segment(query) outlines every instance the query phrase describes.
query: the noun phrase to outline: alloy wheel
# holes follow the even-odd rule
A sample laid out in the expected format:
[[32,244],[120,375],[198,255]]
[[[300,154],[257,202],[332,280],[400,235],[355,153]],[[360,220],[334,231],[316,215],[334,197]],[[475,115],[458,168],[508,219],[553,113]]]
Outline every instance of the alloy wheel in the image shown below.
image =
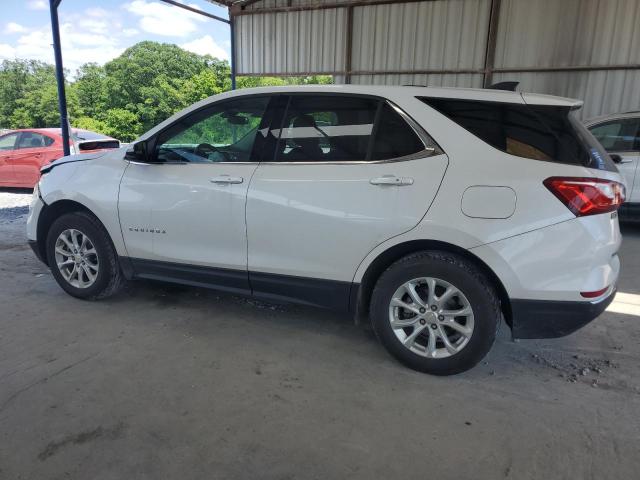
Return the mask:
[[473,333],[474,325],[473,310],[466,296],[456,287],[450,283],[440,279],[431,277],[424,277],[411,280],[401,285],[392,296],[389,306],[389,321],[395,335],[405,347],[414,353],[427,358],[445,358],[456,354],[467,345]]
[[76,229],[66,229],[59,234],[55,244],[55,259],[57,267],[63,277],[68,283],[74,287],[82,289],[87,288],[94,284],[98,276],[99,268],[99,260],[94,244],[88,236],[82,232]]

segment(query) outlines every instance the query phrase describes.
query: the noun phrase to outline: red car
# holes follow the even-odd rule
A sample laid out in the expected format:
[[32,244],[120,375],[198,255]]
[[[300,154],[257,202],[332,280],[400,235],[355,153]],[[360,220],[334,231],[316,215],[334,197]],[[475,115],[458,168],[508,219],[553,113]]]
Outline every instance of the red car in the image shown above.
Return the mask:
[[[63,156],[63,143],[60,128],[45,128],[41,129],[29,129],[15,130],[0,136],[0,186],[8,187],[33,188],[40,178],[40,168]],[[119,141],[101,134],[85,130],[72,129],[70,143],[71,153],[84,153],[91,151],[110,149],[120,147]]]

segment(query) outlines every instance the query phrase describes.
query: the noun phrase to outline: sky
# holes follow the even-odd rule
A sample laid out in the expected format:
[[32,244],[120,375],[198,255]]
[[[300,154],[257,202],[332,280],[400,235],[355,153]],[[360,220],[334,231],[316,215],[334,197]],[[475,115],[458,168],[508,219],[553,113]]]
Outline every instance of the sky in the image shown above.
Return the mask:
[[[229,27],[223,23],[156,0],[62,0],[59,9],[60,29],[64,67],[73,73],[81,65],[88,62],[95,62],[101,65],[118,56],[128,47],[145,39],[166,43],[173,43],[198,54],[208,54],[221,59],[229,59],[230,53]],[[2,0],[0,19],[0,60],[18,58],[35,59],[54,64],[50,23],[49,0]],[[203,0],[179,0],[184,3],[227,19],[227,9]]]

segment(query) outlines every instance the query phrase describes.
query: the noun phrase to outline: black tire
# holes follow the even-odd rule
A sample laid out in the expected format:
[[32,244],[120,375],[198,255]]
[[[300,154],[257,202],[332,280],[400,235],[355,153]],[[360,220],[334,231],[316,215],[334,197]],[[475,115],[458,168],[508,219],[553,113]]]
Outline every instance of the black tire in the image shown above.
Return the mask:
[[[494,342],[501,315],[499,300],[495,290],[485,275],[471,262],[458,255],[443,251],[421,251],[406,256],[392,264],[379,278],[372,293],[370,312],[373,327],[379,339],[386,349],[403,364],[415,370],[436,375],[451,375],[463,372],[473,367],[484,358],[491,348]],[[397,289],[406,282],[419,277],[434,277],[448,282],[456,287],[468,300],[473,310],[474,327],[468,342],[460,351],[446,358],[430,358],[418,354],[406,348],[394,332],[390,322],[389,311],[390,302]]]
[[[73,212],[61,216],[54,221],[48,232],[46,240],[46,252],[48,261],[52,274],[62,289],[72,296],[82,299],[96,300],[108,297],[116,293],[122,287],[124,280],[119,264],[115,249],[105,228],[93,215],[83,212]],[[57,266],[55,255],[55,245],[59,235],[67,229],[75,229],[87,235],[91,240],[95,248],[99,264],[98,274],[93,284],[85,288],[79,288],[72,285],[64,278]]]

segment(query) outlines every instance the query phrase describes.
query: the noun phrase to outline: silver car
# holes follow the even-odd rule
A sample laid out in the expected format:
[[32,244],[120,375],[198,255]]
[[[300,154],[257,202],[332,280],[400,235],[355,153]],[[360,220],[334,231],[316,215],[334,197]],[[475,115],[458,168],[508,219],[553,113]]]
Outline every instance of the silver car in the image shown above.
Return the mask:
[[619,211],[621,220],[634,221],[640,221],[640,162],[640,111],[635,111],[608,115],[591,119],[585,122],[586,126],[607,151],[616,164],[620,172],[624,177],[627,189],[627,199]]

